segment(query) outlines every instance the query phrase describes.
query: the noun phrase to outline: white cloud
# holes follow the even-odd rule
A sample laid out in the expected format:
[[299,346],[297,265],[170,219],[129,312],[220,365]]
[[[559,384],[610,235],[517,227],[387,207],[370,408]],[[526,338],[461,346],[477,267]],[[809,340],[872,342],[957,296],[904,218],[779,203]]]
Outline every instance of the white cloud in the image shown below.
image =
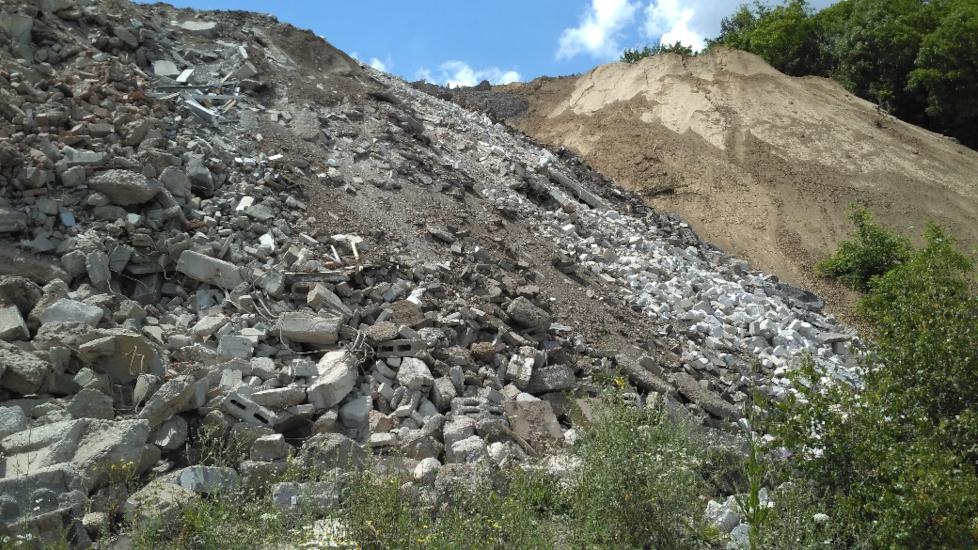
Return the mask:
[[506,84],[521,81],[521,75],[515,70],[504,70],[494,67],[478,70],[474,69],[465,62],[454,60],[450,60],[440,65],[436,74],[428,69],[420,69],[416,74],[417,79],[450,87],[467,86],[474,86],[484,80],[488,80],[492,84]]
[[720,7],[712,5],[718,2],[704,1],[683,2],[679,0],[653,0],[645,9],[646,18],[643,29],[643,34],[647,37],[665,44],[672,44],[678,41],[685,45],[692,46],[694,50],[702,49],[705,43],[703,33],[690,26],[691,20],[698,15],[701,20],[704,12],[708,14],[716,14]]
[[556,54],[557,59],[565,59],[574,57],[582,53],[589,53],[593,58],[608,59],[617,57],[620,53],[618,40],[621,30],[631,23],[641,3],[624,0],[593,0],[589,9],[584,15],[578,27],[565,29],[560,36],[558,50]]
[[374,69],[384,72],[390,72],[393,66],[392,58],[388,55],[384,61],[376,57],[371,57],[369,63],[364,62],[356,51],[349,53],[350,56],[359,61],[368,65]]

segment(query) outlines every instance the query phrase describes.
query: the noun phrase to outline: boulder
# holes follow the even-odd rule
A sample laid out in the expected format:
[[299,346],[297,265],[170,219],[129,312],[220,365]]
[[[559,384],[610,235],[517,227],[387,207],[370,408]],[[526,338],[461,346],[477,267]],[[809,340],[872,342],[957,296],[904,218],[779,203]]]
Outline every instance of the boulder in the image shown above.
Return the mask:
[[113,204],[121,206],[126,206],[145,203],[151,200],[163,189],[163,185],[157,180],[147,178],[141,174],[127,170],[113,169],[98,174],[87,181],[91,188],[104,194],[109,197]]

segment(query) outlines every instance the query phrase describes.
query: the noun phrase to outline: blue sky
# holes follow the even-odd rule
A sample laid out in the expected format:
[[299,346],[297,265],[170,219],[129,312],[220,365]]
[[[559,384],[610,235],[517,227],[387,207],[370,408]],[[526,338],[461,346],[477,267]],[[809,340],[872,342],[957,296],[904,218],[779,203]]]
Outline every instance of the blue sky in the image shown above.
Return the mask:
[[[474,85],[485,78],[494,84],[584,72],[597,65],[616,60],[623,48],[679,40],[698,49],[706,38],[718,35],[721,18],[732,13],[745,1],[709,0],[499,0],[492,2],[413,0],[306,1],[302,0],[171,0],[171,5],[198,9],[243,10],[275,14],[278,19],[312,31],[363,62],[411,81],[422,79],[442,85]],[[836,0],[809,0],[815,9],[826,7]]]

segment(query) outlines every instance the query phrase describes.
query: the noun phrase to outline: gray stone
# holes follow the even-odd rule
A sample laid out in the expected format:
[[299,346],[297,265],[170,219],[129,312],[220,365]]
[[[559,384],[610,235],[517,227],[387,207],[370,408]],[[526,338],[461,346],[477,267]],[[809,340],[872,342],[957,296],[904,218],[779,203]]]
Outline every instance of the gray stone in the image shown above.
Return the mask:
[[187,422],[181,415],[176,415],[165,421],[155,432],[152,436],[152,443],[165,453],[171,451],[181,448],[186,442],[189,435],[189,427]]
[[282,410],[299,405],[306,400],[306,393],[305,389],[297,385],[291,385],[286,387],[263,390],[251,394],[250,398],[258,405],[274,410]]
[[185,250],[180,256],[176,269],[180,272],[199,281],[230,290],[244,282],[244,278],[238,266],[222,260],[209,257],[191,250]]
[[141,527],[152,528],[162,528],[173,525],[181,516],[184,510],[200,498],[196,493],[179,485],[163,481],[158,479],[149,483],[127,499],[123,507],[124,516],[128,519]]
[[181,469],[165,479],[172,479],[175,484],[199,494],[228,493],[238,487],[238,475],[234,469],[226,467],[204,466],[197,465]]
[[287,312],[281,316],[274,332],[293,342],[323,345],[331,345],[337,342],[339,329],[342,324],[342,320],[338,318],[325,318],[298,312]]
[[46,284],[58,279],[65,281],[70,281],[72,277],[52,260],[30,254],[15,246],[7,244],[0,244],[0,275],[8,275],[24,277],[38,284]]
[[217,36],[218,30],[218,23],[213,21],[197,20],[192,20],[179,23],[179,27],[185,31],[191,34],[207,38],[213,38]]
[[283,434],[275,434],[259,437],[252,445],[249,456],[251,460],[269,462],[284,459],[290,454],[291,447],[285,440]]
[[100,173],[89,179],[88,183],[91,188],[108,196],[115,205],[125,206],[144,203],[153,199],[163,188],[162,184],[157,180],[151,180],[141,174],[126,170],[114,169]]
[[534,369],[530,382],[526,387],[525,391],[532,394],[538,394],[563,391],[573,389],[578,384],[572,368],[562,365],[551,365],[542,368]]
[[149,426],[145,420],[105,420],[85,419],[86,427],[84,435],[70,462],[79,474],[90,491],[119,482],[130,474],[135,475],[139,473],[136,469],[141,462],[142,455],[149,433]]
[[251,341],[246,337],[238,335],[226,335],[219,340],[218,351],[222,356],[234,358],[249,359],[253,356],[254,347]]
[[26,15],[16,13],[5,10],[0,13],[0,30],[21,44],[28,45],[32,43],[32,35],[33,19]]
[[258,75],[258,72],[254,65],[250,62],[246,62],[241,66],[234,72],[235,77],[240,80],[245,79],[252,78]]
[[68,187],[76,187],[86,182],[87,178],[87,173],[84,166],[74,166],[67,169],[60,173],[60,179],[63,186]]
[[166,60],[156,60],[153,64],[153,71],[156,76],[174,76],[179,75],[181,71],[172,61]]
[[179,376],[167,382],[158,390],[152,396],[138,414],[139,418],[147,420],[150,426],[154,428],[158,426],[181,410],[190,400],[196,390],[195,380],[189,376]]
[[435,380],[432,388],[431,395],[432,401],[437,409],[441,412],[445,412],[450,408],[451,400],[457,396],[457,392],[453,382],[447,377],[442,377]]
[[312,308],[316,310],[324,310],[332,313],[336,316],[347,319],[352,315],[352,311],[342,301],[337,295],[318,282],[309,292],[307,296],[307,304]]
[[343,435],[335,433],[323,433],[312,436],[304,443],[299,452],[298,457],[300,464],[312,473],[325,473],[335,468],[346,469],[362,466],[366,457],[366,451],[353,440]]
[[34,393],[40,390],[52,371],[51,365],[34,355],[6,342],[0,341],[0,386],[18,394],[25,395]]
[[87,491],[77,473],[68,465],[60,464],[51,467],[35,468],[21,476],[9,476],[0,480],[0,531],[8,535],[32,536],[31,547],[44,548],[57,546],[65,540],[72,540],[79,548],[86,547],[91,543],[80,521],[87,503]]
[[101,251],[95,251],[87,255],[86,260],[86,270],[93,286],[102,289],[106,288],[111,278],[111,274],[108,255]]
[[0,340],[8,341],[27,340],[30,336],[28,328],[19,309],[13,305],[0,310]]
[[308,401],[315,406],[317,410],[322,411],[329,409],[339,404],[352,390],[355,384],[357,376],[357,368],[352,358],[343,351],[333,351],[326,354],[317,365],[319,374],[307,390]]
[[145,337],[122,329],[104,329],[85,336],[88,341],[78,346],[77,357],[82,361],[91,365],[95,371],[109,375],[115,381],[127,384],[141,374],[163,375],[164,371],[164,355],[159,348]]
[[104,312],[100,307],[89,305],[73,300],[65,298],[61,298],[41,313],[39,319],[42,324],[55,323],[81,323],[92,327],[96,327],[102,319]]
[[737,420],[743,417],[743,413],[740,408],[733,405],[724,400],[718,395],[703,388],[695,378],[684,372],[677,372],[672,375],[672,380],[680,392],[707,412],[713,415],[726,420]]
[[485,460],[489,457],[484,439],[474,435],[454,443],[446,454],[446,463],[463,463],[474,464]]
[[550,314],[535,305],[527,298],[520,296],[513,300],[508,307],[506,311],[513,321],[529,329],[540,331],[546,331],[549,327],[551,323],[551,318]]
[[407,357],[402,359],[401,365],[397,374],[397,380],[399,384],[406,387],[411,390],[427,393],[434,383],[434,379],[428,367],[425,362],[419,359],[411,357]]
[[6,206],[0,205],[0,233],[23,232],[27,227],[28,219],[27,214],[21,211],[10,208]]
[[339,413],[339,419],[346,428],[359,430],[366,427],[370,411],[372,410],[372,404],[371,399],[367,396],[361,396],[349,401],[340,408]]
[[189,197],[191,194],[192,185],[189,177],[180,168],[173,166],[167,166],[159,176],[159,179],[166,189],[175,197]]
[[537,450],[543,445],[552,445],[563,440],[563,433],[556,416],[550,403],[546,401],[523,402],[519,401],[507,401],[504,406],[508,422],[514,432]]
[[8,407],[0,407],[0,440],[10,435],[27,429],[27,417],[23,409],[18,406],[12,406]]
[[72,397],[66,408],[67,412],[71,414],[74,418],[89,418],[111,420],[115,415],[112,398],[100,391],[86,388],[80,391]]

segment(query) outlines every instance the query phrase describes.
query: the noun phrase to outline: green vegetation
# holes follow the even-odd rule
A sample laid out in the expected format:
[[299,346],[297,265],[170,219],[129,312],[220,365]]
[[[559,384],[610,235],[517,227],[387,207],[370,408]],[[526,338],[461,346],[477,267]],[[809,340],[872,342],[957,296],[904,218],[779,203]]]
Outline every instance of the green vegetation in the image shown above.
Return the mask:
[[855,228],[854,240],[841,242],[835,254],[816,265],[816,270],[821,276],[836,278],[856,289],[866,290],[872,278],[886,273],[909,258],[912,248],[910,240],[887,228],[873,222],[869,211],[856,205],[849,205],[847,218]]
[[619,62],[634,63],[642,59],[656,55],[666,53],[674,53],[686,57],[691,57],[697,55],[693,48],[682,44],[678,41],[673,44],[660,44],[653,47],[646,45],[641,49],[625,49],[620,57]]
[[784,4],[773,7],[758,2],[743,5],[732,15],[723,19],[719,36],[708,41],[708,49],[723,45],[755,53],[785,74],[830,76],[836,79],[854,94],[874,102],[901,119],[955,137],[970,147],[978,147],[978,96],[971,92],[978,87],[978,4],[971,0],[947,0],[923,2],[916,0],[844,0],[816,13],[805,0],[791,0]]
[[[974,352],[978,347],[978,329],[974,320],[978,306],[971,277],[974,260],[955,250],[953,240],[933,223],[926,224],[923,247],[909,252],[898,262],[889,262],[892,238],[867,239],[857,236],[858,247],[844,242],[835,258],[848,257],[853,265],[881,268],[865,283],[868,291],[859,304],[858,313],[871,324],[873,341],[865,357],[861,388],[834,381],[809,358],[792,377],[800,394],[784,403],[767,427],[783,447],[797,453],[793,472],[804,485],[825,491],[826,509],[842,517],[846,529],[842,536],[848,545],[867,539],[873,548],[973,548],[978,546],[978,475],[978,367]],[[872,225],[867,212],[856,210],[864,228]],[[894,236],[877,226],[869,234]]]

